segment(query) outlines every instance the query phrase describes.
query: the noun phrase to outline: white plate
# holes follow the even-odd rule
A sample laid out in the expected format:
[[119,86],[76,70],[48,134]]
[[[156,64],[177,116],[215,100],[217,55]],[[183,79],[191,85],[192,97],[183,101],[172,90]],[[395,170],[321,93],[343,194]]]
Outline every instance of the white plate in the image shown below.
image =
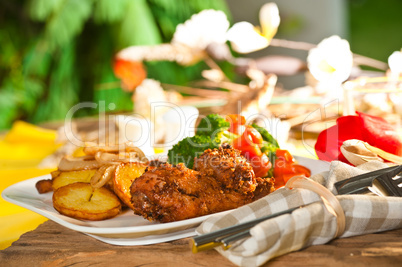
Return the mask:
[[[35,187],[36,182],[43,179],[50,179],[51,175],[45,175],[20,182],[10,186],[2,192],[2,196],[5,200],[40,214],[70,229],[84,233],[104,242],[116,245],[143,245],[159,243],[183,238],[195,235],[195,228],[208,217],[216,215],[220,215],[229,211],[219,213],[176,222],[166,223],[151,222],[139,216],[133,214],[131,210],[127,210],[114,218],[102,221],[87,221],[74,219],[60,214],[53,208],[52,201],[52,192],[44,194],[39,194]],[[330,163],[321,161],[299,157],[295,157],[299,164],[303,165],[310,169],[313,174],[328,170]]]
[[312,159],[304,157],[296,156],[294,156],[294,157],[298,164],[302,165],[310,169],[311,173],[311,175],[313,175],[324,172],[329,170],[330,164],[330,162]]

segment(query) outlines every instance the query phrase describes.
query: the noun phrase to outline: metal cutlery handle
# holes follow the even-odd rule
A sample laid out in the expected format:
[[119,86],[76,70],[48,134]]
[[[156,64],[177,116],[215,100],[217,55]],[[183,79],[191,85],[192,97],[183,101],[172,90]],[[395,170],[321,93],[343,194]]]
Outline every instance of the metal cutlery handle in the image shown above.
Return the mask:
[[213,248],[217,246],[222,245],[222,239],[230,235],[236,234],[240,232],[247,231],[251,228],[259,223],[269,219],[277,217],[282,215],[291,213],[295,210],[303,207],[307,205],[304,205],[296,207],[276,213],[262,217],[243,223],[224,228],[210,233],[205,234],[195,237],[190,240],[192,248],[193,253],[195,253]]
[[240,232],[236,234],[226,237],[220,240],[220,242],[224,250],[225,250],[229,249],[232,245],[233,243],[237,241],[251,236],[250,231],[251,230],[245,230],[247,231]]

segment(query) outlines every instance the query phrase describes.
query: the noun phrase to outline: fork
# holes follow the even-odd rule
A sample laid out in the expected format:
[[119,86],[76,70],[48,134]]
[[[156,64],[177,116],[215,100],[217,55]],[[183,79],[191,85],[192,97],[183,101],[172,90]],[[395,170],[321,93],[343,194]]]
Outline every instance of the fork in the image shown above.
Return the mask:
[[[337,190],[339,195],[352,194],[362,194],[372,192],[374,187],[380,187],[380,191],[385,195],[391,196],[402,197],[402,165],[398,165],[392,167],[386,168],[363,174],[337,182],[334,185]],[[250,236],[250,229],[254,226],[263,221],[277,217],[282,215],[291,213],[297,209],[305,207],[307,205],[303,205],[298,207],[293,208],[276,213],[263,217],[254,219],[250,221],[224,228],[192,238],[191,240],[193,253],[195,253],[213,248],[217,246],[222,246],[225,250],[230,248],[234,242]]]
[[372,192],[375,187],[379,188],[382,195],[389,196],[393,196],[402,197],[402,164],[394,166],[367,173],[363,174],[347,179],[337,182],[334,185],[337,190],[338,194],[361,194],[366,193],[371,191]]

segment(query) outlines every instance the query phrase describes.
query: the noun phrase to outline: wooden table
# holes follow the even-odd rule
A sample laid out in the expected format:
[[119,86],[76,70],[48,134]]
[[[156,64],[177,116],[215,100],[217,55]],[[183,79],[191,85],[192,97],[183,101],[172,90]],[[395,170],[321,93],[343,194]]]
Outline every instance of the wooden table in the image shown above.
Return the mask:
[[[214,250],[193,254],[188,244],[188,238],[171,242],[145,246],[116,246],[107,244],[92,238],[86,235],[66,228],[51,221],[46,221],[35,230],[25,234],[10,247],[0,252],[0,266],[130,266],[178,266],[182,267],[203,266],[234,266],[233,264]],[[398,230],[335,240],[325,245],[314,246],[276,258],[265,264],[264,266],[362,266],[402,266],[402,229]]]

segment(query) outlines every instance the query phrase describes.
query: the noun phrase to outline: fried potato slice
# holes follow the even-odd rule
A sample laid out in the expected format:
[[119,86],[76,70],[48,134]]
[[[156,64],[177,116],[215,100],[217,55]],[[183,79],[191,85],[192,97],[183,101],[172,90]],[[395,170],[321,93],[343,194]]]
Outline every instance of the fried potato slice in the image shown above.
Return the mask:
[[57,170],[53,171],[50,173],[52,178],[53,179],[54,179],[58,176],[60,175],[61,171]]
[[64,215],[78,219],[97,221],[111,218],[119,214],[121,210],[121,203],[117,196],[109,190],[103,187],[94,190],[91,185],[87,183],[77,182],[58,188],[53,195],[53,206],[58,212]]
[[97,170],[96,169],[92,169],[90,170],[70,171],[64,172],[60,172],[60,174],[55,178],[53,180],[52,186],[54,191],[63,186],[74,183],[79,182],[90,183],[91,179]]
[[132,162],[128,163],[123,163],[118,166],[115,173],[113,180],[113,189],[116,194],[121,200],[125,204],[130,208],[133,209],[133,206],[131,202],[131,196],[130,189],[132,182],[143,174],[147,166],[144,164],[136,162]]
[[52,180],[50,179],[45,179],[43,180],[39,180],[35,185],[36,188],[39,194],[42,194],[53,191],[52,184]]

